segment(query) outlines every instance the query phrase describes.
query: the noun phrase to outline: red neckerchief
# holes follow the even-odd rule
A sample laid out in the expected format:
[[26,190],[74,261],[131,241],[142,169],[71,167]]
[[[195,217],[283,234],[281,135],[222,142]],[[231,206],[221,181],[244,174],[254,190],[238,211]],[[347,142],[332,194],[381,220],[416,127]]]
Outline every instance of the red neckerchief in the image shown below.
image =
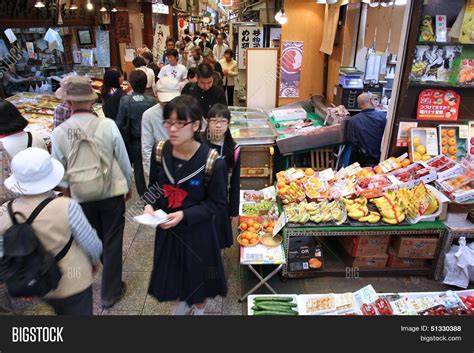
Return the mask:
[[163,187],[165,196],[168,200],[168,207],[171,209],[175,209],[181,207],[184,201],[188,194],[188,192],[178,187],[168,184],[164,184]]

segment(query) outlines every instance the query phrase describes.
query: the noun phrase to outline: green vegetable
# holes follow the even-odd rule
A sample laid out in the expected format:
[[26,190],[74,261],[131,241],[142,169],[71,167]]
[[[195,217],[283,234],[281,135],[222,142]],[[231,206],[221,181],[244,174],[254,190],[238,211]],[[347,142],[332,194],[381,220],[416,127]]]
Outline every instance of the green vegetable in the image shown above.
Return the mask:
[[279,297],[270,297],[265,296],[261,297],[257,297],[253,298],[254,302],[260,302],[264,301],[279,302],[277,301],[284,302],[293,302],[293,298],[291,297],[283,297],[285,296]]
[[270,201],[266,200],[263,200],[257,204],[257,210],[263,211],[267,211],[271,209],[273,205],[274,204]]
[[244,215],[249,215],[249,216],[253,215],[257,215],[258,214],[258,210],[256,204],[247,203],[249,204],[243,204],[242,210]]
[[257,308],[258,306],[259,310],[266,311],[278,311],[287,312],[291,314],[296,313],[298,312],[288,307],[286,307],[277,305],[273,305],[257,304]]
[[258,305],[271,305],[280,306],[288,308],[292,308],[297,307],[297,304],[288,302],[284,302],[266,301],[259,301],[253,304]]
[[254,311],[254,316],[270,316],[268,315],[275,316],[281,316],[294,315],[298,315],[298,313],[296,311],[292,313],[281,311],[269,310],[265,310],[267,311]]

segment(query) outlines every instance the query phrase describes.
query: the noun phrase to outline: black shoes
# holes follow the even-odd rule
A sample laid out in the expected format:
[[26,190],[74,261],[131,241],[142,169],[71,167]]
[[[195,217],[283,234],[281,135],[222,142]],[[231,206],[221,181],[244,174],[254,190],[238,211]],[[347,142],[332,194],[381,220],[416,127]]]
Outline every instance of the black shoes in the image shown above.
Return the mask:
[[102,309],[107,310],[113,307],[116,303],[122,299],[125,294],[126,290],[126,283],[122,281],[121,284],[121,291],[120,295],[109,304],[102,304]]

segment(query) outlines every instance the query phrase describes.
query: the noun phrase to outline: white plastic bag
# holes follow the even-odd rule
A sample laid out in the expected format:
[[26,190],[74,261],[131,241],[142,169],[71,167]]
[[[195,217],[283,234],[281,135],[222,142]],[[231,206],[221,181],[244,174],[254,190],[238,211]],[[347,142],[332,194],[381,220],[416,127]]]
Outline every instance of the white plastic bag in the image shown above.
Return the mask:
[[445,269],[444,267],[445,277],[443,283],[463,288],[468,288],[470,278],[469,274],[474,267],[474,250],[467,246],[465,237],[461,237],[459,240],[459,246],[452,246],[451,250],[445,255]]

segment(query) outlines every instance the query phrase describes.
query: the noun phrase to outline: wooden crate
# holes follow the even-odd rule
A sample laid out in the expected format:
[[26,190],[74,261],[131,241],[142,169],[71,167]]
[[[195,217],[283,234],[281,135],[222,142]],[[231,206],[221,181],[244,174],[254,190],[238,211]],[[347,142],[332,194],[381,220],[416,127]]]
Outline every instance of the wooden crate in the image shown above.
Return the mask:
[[273,152],[274,154],[273,146],[265,145],[263,146],[242,146],[241,149],[241,189],[249,189],[258,190],[269,186],[273,184]]

